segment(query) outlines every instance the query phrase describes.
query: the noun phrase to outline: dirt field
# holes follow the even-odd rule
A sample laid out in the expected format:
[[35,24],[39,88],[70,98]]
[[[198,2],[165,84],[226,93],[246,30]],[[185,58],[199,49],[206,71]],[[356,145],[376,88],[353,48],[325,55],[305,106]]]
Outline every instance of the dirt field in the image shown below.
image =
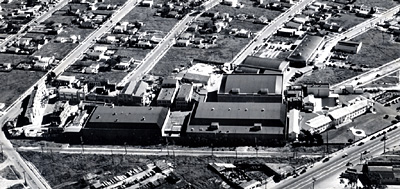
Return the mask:
[[377,67],[396,59],[400,57],[398,51],[400,48],[400,43],[397,43],[392,40],[392,36],[388,33],[382,32],[376,29],[373,29],[353,39],[352,41],[359,41],[363,43],[360,51],[358,54],[349,56],[349,61],[354,64],[365,64],[373,68]]
[[361,73],[362,72],[354,72],[353,70],[338,68],[326,67],[325,69],[315,70],[311,72],[313,73],[307,74],[306,74],[296,82],[299,83],[308,83],[319,82],[326,83],[335,84],[355,76]]
[[[6,107],[7,106],[9,105],[15,100],[23,93],[33,84],[45,74],[45,72],[33,71],[15,70],[10,71],[12,72],[0,72],[0,81],[2,81],[2,84],[0,86],[0,102],[6,103]],[[9,76],[12,75],[12,77]]]
[[52,187],[62,186],[65,188],[80,188],[78,181],[84,175],[88,173],[104,172],[111,171],[110,177],[124,173],[135,166],[142,166],[146,163],[150,163],[159,160],[165,160],[175,165],[179,165],[174,168],[174,172],[183,180],[176,185],[165,184],[160,187],[165,188],[188,188],[190,185],[194,188],[201,188],[208,189],[221,187],[222,179],[216,174],[207,168],[207,164],[211,162],[228,162],[257,163],[290,163],[294,165],[298,165],[306,163],[310,159],[301,159],[289,160],[286,158],[233,158],[197,157],[183,157],[163,156],[143,156],[103,155],[75,155],[52,153],[54,154],[47,153],[43,154],[34,152],[20,152],[21,155],[36,166]]

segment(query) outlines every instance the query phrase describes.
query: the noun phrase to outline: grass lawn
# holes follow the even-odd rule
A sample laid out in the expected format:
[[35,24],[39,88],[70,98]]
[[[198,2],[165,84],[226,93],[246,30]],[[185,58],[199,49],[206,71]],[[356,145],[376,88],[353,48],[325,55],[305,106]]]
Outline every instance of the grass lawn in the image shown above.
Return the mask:
[[188,66],[193,59],[198,59],[210,61],[227,62],[231,60],[251,39],[245,38],[240,38],[218,34],[217,47],[207,49],[203,49],[188,47],[172,47],[166,54],[155,66],[150,73],[155,75],[162,76],[166,76],[170,74],[176,68],[181,65]]
[[21,175],[17,172],[13,165],[10,165],[6,167],[0,171],[0,177],[1,177],[8,180],[15,180],[22,179]]
[[319,82],[326,83],[335,84],[355,76],[360,74],[362,72],[356,72],[352,70],[339,68],[325,67],[327,68],[323,69],[315,70],[310,73],[305,74],[305,75],[298,80],[297,83],[308,83]]
[[105,72],[100,72],[96,74],[92,74],[76,73],[67,71],[63,73],[63,75],[70,76],[76,76],[76,78],[84,77],[86,79],[95,79],[102,80],[107,79],[111,82],[116,83],[120,82],[127,74],[127,72],[125,72],[117,70],[111,70],[113,71]]
[[49,42],[49,43],[43,46],[40,50],[37,51],[32,55],[37,56],[41,56],[48,57],[53,56],[57,59],[61,59],[63,58],[76,47],[79,45],[75,43],[59,43]]
[[137,6],[128,13],[121,21],[122,22],[126,21],[131,22],[140,21],[144,23],[145,24],[139,31],[141,32],[149,30],[154,30],[161,31],[163,32],[163,36],[167,34],[175,25],[179,20],[178,20],[174,18],[165,18],[157,16],[153,16],[157,9],[153,9],[148,7],[143,7]]
[[352,13],[349,13],[345,14],[339,14],[342,16],[338,17],[332,17],[327,21],[336,23],[340,26],[344,28],[344,30],[348,30],[348,29],[353,27],[367,20],[368,19],[360,17],[354,16],[356,15]]
[[65,13],[70,7],[73,9],[79,9],[81,11],[87,10],[89,7],[89,5],[87,4],[74,3],[70,3],[68,4],[60,9],[60,10],[56,12],[57,14],[61,13]]
[[35,152],[20,152],[21,155],[36,166],[44,177],[52,187],[63,186],[66,188],[80,188],[78,182],[85,174],[92,173],[103,173],[107,171],[111,171],[111,175],[100,174],[101,180],[107,179],[119,175],[123,174],[127,171],[137,166],[143,166],[148,163],[152,163],[158,160],[165,160],[179,166],[174,167],[174,171],[183,181],[173,185],[166,183],[159,188],[189,188],[189,184],[193,188],[203,188],[207,189],[214,188],[221,188],[222,178],[212,171],[207,168],[208,163],[213,162],[231,162],[260,164],[267,163],[289,163],[295,166],[307,163],[311,159],[299,158],[290,160],[290,159],[281,157],[269,158],[220,158],[201,156],[203,157],[185,157],[179,156],[174,158],[173,156],[148,156],[98,155],[73,155],[69,154],[47,153],[43,154]]
[[240,9],[225,5],[216,5],[213,9],[212,7],[211,11],[218,11],[221,13],[229,13],[230,16],[235,16],[239,14],[242,14],[253,15],[257,18],[261,16],[265,16],[268,20],[272,20],[282,13],[283,12],[272,10],[266,9],[254,6],[253,7],[254,1],[248,1],[240,0],[239,3],[243,3],[244,7]]
[[12,54],[4,53],[0,53],[0,57],[1,63],[13,63],[11,64],[16,65],[23,61],[28,61],[29,59],[29,55],[24,55]]
[[[392,125],[391,121],[394,120],[395,115],[397,115],[396,111],[376,103],[374,107],[377,113],[375,114],[369,113],[361,116],[355,119],[350,123],[342,127],[337,129],[328,130],[329,140],[330,143],[346,143],[350,139],[354,140],[354,135],[350,131],[348,132],[347,130],[352,127],[359,129],[364,130],[367,135],[369,135],[386,127]],[[326,140],[326,131],[323,134],[323,139]],[[382,118],[386,115],[389,115],[389,118],[386,119]],[[356,137],[356,140],[361,139]]]
[[364,5],[370,7],[377,7],[389,9],[394,7],[398,5],[399,3],[393,0],[357,0],[355,4],[358,5]]
[[[65,11],[58,11],[43,22],[45,23],[52,23],[52,22],[56,23],[60,23],[64,25],[71,25],[71,21],[77,18],[76,16],[69,16],[65,15]],[[67,7],[69,6],[64,6]]]
[[242,21],[234,19],[231,23],[230,22],[231,28],[244,29],[249,30],[254,33],[259,31],[267,25],[259,24],[255,24],[249,21]]
[[81,36],[81,40],[84,40],[88,35],[94,31],[94,29],[88,29],[78,28],[78,26],[72,26],[68,27],[65,27],[61,33],[56,36],[65,37],[70,37],[72,35],[76,35],[76,36],[80,35]]
[[2,81],[2,84],[0,86],[0,102],[6,103],[6,106],[10,105],[13,102],[23,93],[45,74],[45,72],[33,71],[15,70],[10,71],[12,72],[0,72],[0,81]]
[[151,51],[151,49],[133,48],[126,48],[126,49],[119,47],[115,54],[116,55],[131,57],[135,59],[136,60],[141,60],[145,58],[147,54]]
[[357,54],[349,56],[349,62],[356,64],[365,64],[372,68],[377,67],[396,59],[400,57],[398,52],[400,48],[400,43],[397,43],[392,40],[392,36],[388,33],[382,32],[376,29],[372,29],[363,34],[352,39],[352,41],[363,42],[360,52]]

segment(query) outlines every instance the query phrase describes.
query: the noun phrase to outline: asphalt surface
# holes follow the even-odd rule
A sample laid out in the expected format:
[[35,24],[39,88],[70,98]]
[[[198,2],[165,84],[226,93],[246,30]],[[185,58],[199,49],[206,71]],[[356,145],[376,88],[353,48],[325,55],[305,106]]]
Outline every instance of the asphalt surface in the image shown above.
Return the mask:
[[[361,153],[367,150],[370,152],[364,156],[375,156],[379,155],[383,153],[383,143],[381,140],[382,136],[372,140],[368,137],[358,142],[353,145],[333,154],[329,155],[330,159],[326,162],[321,162],[315,163],[313,167],[308,169],[306,173],[302,174],[296,178],[290,177],[282,181],[278,184],[273,187],[281,189],[288,188],[305,189],[312,188],[312,183],[314,177],[316,179],[315,188],[329,188],[329,186],[321,185],[325,181],[331,179],[339,179],[338,174],[345,171],[347,169],[346,164],[349,162],[355,165],[360,163]],[[400,129],[398,128],[397,129],[387,133],[386,135],[388,138],[386,142],[386,147],[393,146],[399,144],[400,142],[397,137],[400,133]],[[360,146],[357,145],[361,142],[365,143]],[[346,153],[349,155],[346,157],[342,157]],[[399,127],[400,124],[395,124]]]

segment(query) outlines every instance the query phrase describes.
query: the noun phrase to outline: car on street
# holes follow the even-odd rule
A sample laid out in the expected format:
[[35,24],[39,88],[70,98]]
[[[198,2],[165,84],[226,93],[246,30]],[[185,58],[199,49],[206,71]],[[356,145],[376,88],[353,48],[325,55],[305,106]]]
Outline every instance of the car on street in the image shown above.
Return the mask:
[[369,153],[371,151],[366,150],[361,154],[365,154],[364,155]]
[[357,146],[361,146],[365,143],[361,142],[357,144],[359,145]]
[[321,162],[326,162],[330,160],[330,157],[328,157],[322,160],[324,161]]
[[343,158],[347,157],[349,155],[346,153],[344,153],[342,157]]

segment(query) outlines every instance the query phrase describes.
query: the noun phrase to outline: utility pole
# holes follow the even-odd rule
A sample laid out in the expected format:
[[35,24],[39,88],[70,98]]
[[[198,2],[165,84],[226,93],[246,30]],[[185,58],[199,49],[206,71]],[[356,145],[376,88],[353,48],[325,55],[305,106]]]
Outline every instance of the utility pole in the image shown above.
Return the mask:
[[329,133],[330,132],[326,131],[326,153],[329,154],[329,149],[328,144],[329,146]]
[[383,148],[384,152],[383,153],[387,152],[386,151],[386,141],[387,137],[386,139],[386,133],[383,138],[382,137],[384,144],[384,150]]
[[312,179],[312,189],[314,189],[315,184],[316,180],[316,178],[314,176]]
[[27,184],[26,177],[26,171],[23,171],[24,177],[24,184],[26,185]]
[[125,151],[125,155],[127,155],[127,147],[126,146],[127,142],[125,142],[124,145]]

